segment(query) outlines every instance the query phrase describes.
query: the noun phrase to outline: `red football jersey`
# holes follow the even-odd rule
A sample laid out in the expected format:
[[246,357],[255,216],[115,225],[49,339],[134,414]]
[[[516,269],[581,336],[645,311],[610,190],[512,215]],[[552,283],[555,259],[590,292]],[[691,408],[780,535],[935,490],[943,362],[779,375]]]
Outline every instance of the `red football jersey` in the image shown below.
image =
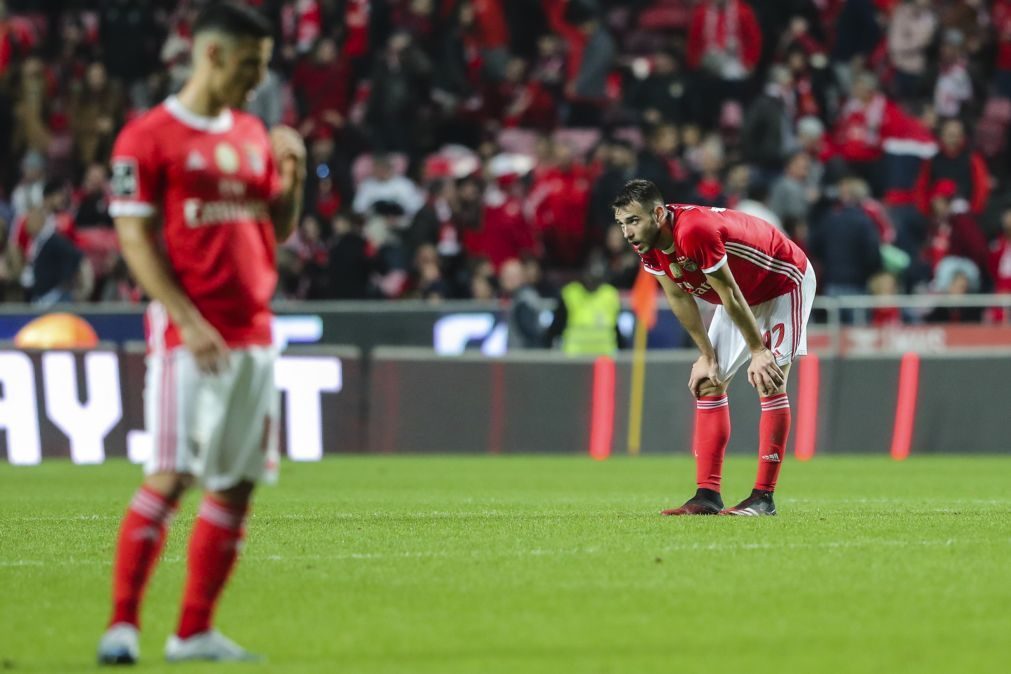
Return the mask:
[[[277,282],[275,259],[276,240],[268,206],[280,189],[268,135],[260,119],[239,111],[227,110],[214,118],[201,117],[187,110],[174,96],[126,126],[119,135],[112,153],[113,198],[109,211],[112,216],[152,216],[160,212],[165,251],[179,284],[208,322],[218,330],[229,346],[236,347],[271,344],[271,315],[269,304]],[[148,309],[148,341],[151,349],[172,348],[180,345],[179,333],[156,302]]]
[[644,268],[654,275],[670,277],[681,289],[711,303],[722,304],[720,297],[707,281],[705,274],[714,272],[727,263],[749,306],[755,305],[790,292],[800,284],[807,269],[808,261],[801,249],[774,226],[756,217],[728,209],[672,204],[667,206],[675,242],[670,250],[652,249],[641,256]]

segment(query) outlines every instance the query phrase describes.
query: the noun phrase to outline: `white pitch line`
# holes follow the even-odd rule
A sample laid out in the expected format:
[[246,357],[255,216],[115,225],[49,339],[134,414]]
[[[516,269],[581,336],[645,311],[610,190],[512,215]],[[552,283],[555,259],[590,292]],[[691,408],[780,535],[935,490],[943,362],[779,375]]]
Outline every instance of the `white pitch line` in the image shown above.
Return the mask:
[[[960,539],[948,538],[911,541],[899,541],[891,539],[861,539],[807,543],[773,542],[741,543],[697,543],[678,545],[668,545],[660,548],[644,547],[641,554],[648,556],[660,553],[702,551],[765,550],[812,548],[839,549],[874,547],[946,547],[1001,543],[1011,545],[1011,538],[1002,540],[986,539]],[[547,549],[537,548],[512,552],[490,553],[475,551],[464,553],[425,551],[382,552],[349,552],[330,555],[245,555],[241,558],[248,563],[275,562],[328,561],[461,558],[470,559],[489,559],[507,557],[557,557],[593,555],[605,552],[622,552],[598,547],[567,549]],[[111,560],[70,559],[66,560],[0,560],[0,567],[90,566],[110,566]],[[181,563],[186,558],[179,556],[172,556],[161,559],[167,563]]]

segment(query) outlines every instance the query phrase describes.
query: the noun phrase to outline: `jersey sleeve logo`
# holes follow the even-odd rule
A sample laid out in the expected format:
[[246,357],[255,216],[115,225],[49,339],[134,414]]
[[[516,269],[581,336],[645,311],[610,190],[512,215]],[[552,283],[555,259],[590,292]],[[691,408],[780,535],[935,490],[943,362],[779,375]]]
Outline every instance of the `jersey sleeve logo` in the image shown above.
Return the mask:
[[114,197],[125,199],[137,198],[139,189],[138,186],[138,173],[137,160],[134,158],[116,158],[112,161],[111,184],[111,190]]

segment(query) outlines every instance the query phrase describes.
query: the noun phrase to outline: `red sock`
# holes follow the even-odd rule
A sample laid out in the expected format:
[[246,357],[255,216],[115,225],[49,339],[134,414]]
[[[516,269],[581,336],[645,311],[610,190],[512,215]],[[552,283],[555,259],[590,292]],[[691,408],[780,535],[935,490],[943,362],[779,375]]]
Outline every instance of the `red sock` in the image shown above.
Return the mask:
[[693,442],[693,451],[696,461],[697,486],[719,492],[721,484],[723,460],[731,429],[728,396],[725,394],[717,396],[702,396],[697,401]]
[[187,578],[177,635],[181,638],[187,638],[210,629],[215,605],[235,563],[242,538],[246,508],[224,504],[206,495],[202,502],[189,544]]
[[791,413],[789,400],[786,393],[761,398],[761,415],[759,431],[759,461],[755,489],[770,491],[774,491],[782,463],[785,458],[785,450],[791,422]]
[[139,627],[139,607],[145,587],[162,549],[168,524],[175,510],[177,504],[168,500],[160,494],[142,485],[135,494],[121,524],[114,567],[113,610],[110,625],[125,622]]

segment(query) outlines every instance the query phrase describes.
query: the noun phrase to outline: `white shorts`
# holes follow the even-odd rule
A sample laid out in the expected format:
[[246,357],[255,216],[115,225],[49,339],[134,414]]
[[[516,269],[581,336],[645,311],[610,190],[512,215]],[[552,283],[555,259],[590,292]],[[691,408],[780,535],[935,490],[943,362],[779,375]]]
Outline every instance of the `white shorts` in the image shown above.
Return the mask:
[[193,474],[209,490],[224,490],[244,481],[276,480],[278,461],[279,398],[274,379],[275,350],[269,346],[231,350],[229,371],[219,375],[200,374],[192,354],[185,348],[148,356],[145,386],[145,424],[152,439],[152,452],[145,466],[145,473],[174,472]]
[[[809,262],[801,285],[788,293],[751,307],[766,345],[772,350],[778,365],[782,366],[807,353],[807,325],[816,291],[816,277]],[[708,331],[709,337],[717,356],[721,380],[725,381],[734,375],[739,368],[750,361],[750,351],[739,328],[720,304],[716,310]]]

